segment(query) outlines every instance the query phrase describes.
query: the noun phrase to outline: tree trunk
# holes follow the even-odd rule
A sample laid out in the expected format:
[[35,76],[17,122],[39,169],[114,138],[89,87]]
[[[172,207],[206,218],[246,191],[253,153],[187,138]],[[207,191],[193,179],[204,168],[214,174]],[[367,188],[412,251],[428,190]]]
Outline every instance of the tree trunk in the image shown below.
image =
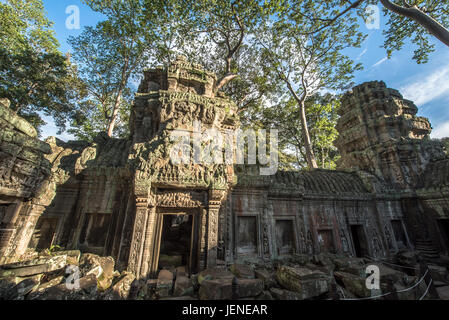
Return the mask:
[[315,156],[313,150],[310,136],[307,124],[307,120],[305,110],[305,101],[307,94],[302,95],[301,98],[297,95],[290,82],[286,77],[280,77],[286,83],[289,90],[292,95],[296,101],[299,105],[300,109],[301,124],[303,136],[303,141],[306,152],[306,160],[309,168],[313,168],[314,169],[318,168]]
[[108,130],[108,136],[111,137],[112,137],[119,110],[120,106],[122,91],[122,89],[120,89],[117,95],[116,102],[115,100],[113,111],[109,125]]
[[309,168],[318,168],[318,167],[315,156],[313,150],[309,132],[307,124],[307,122],[305,110],[305,102],[302,100],[300,103],[300,109],[301,123],[303,134],[304,142],[304,146],[306,150],[306,158]]
[[395,13],[409,18],[413,20],[419,24],[427,30],[431,34],[437,38],[442,42],[448,46],[449,46],[449,30],[447,29],[437,21],[417,8],[418,7],[412,7],[408,8],[397,5],[393,3],[388,0],[380,0],[383,6],[389,10]]

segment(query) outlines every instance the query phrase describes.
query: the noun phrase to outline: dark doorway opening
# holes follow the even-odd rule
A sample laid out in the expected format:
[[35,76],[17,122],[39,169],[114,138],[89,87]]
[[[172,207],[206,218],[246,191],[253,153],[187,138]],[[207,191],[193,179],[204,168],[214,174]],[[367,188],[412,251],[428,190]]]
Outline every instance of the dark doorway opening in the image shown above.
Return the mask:
[[362,225],[351,225],[351,231],[355,252],[357,257],[363,257],[369,254],[367,242],[365,232]]
[[439,228],[443,238],[445,242],[446,247],[446,251],[449,252],[449,219],[440,219],[442,220],[438,220]]
[[401,220],[392,220],[391,222],[393,229],[396,241],[399,249],[403,249],[407,247],[407,240],[403,224]]
[[335,252],[334,245],[333,234],[332,230],[318,230],[318,241],[320,245],[322,252],[331,252],[331,253]]
[[45,249],[50,248],[53,243],[54,237],[58,223],[58,218],[45,217],[41,217],[38,221],[30,242],[29,247],[39,251]]
[[195,270],[195,260],[192,254],[193,250],[192,251],[193,240],[192,236],[193,222],[193,215],[183,214],[176,215],[174,214],[164,214],[163,217],[161,239],[159,256],[158,269],[169,269],[181,266],[186,266],[188,270]]
[[293,220],[276,220],[275,228],[276,232],[276,240],[277,250],[278,255],[288,255],[292,254],[296,252],[295,237],[293,224]]

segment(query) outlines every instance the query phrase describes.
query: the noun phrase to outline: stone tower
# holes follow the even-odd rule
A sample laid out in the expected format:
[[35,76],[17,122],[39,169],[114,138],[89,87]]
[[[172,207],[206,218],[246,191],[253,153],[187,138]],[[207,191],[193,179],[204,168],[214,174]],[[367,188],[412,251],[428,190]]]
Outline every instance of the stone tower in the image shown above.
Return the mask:
[[360,169],[375,174],[396,189],[409,190],[417,186],[420,182],[420,178],[430,160],[439,157],[444,157],[443,150],[439,142],[430,140],[431,125],[426,118],[416,116],[418,109],[412,101],[407,100],[396,90],[387,88],[384,82],[375,81],[364,83],[355,87],[343,97],[340,112],[341,118],[336,126],[340,134],[335,144],[341,152],[340,168]]
[[[206,71],[199,65],[187,62],[185,58],[180,57],[167,68],[160,68],[145,71],[143,80],[137,94],[131,116],[131,127],[133,143],[128,160],[134,174],[134,190],[136,201],[136,213],[128,269],[138,275],[144,277],[157,271],[159,256],[160,238],[154,235],[160,234],[165,214],[187,214],[193,217],[193,229],[191,261],[192,269],[216,265],[218,238],[218,214],[222,201],[226,196],[234,177],[232,165],[199,163],[193,161],[194,151],[190,143],[186,147],[191,150],[183,150],[182,154],[190,157],[176,164],[171,157],[171,150],[175,146],[171,135],[175,131],[193,139],[195,135],[203,136],[205,130],[215,129],[219,132],[236,129],[238,122],[236,105],[223,96],[214,97],[213,89],[216,79],[214,74]],[[201,124],[198,129],[195,124]]]

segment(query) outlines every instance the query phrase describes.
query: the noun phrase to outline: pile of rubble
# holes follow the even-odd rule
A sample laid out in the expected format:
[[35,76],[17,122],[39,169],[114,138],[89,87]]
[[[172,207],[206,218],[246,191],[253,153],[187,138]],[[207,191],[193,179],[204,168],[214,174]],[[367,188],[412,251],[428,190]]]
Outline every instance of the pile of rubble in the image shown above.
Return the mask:
[[9,300],[109,300],[127,299],[132,282],[136,279],[132,273],[114,271],[115,262],[112,257],[101,257],[90,253],[83,254],[78,250],[71,250],[52,253],[43,253],[34,259],[0,266],[0,299]]
[[397,256],[395,262],[401,264],[373,262],[363,259],[330,254],[322,254],[313,256],[301,255],[294,255],[285,260],[260,264],[240,262],[227,267],[221,266],[207,269],[197,274],[189,274],[186,267],[164,269],[159,272],[157,279],[137,280],[133,273],[114,271],[114,260],[110,257],[101,257],[90,253],[82,254],[77,250],[72,250],[40,255],[31,260],[0,266],[0,299],[17,300],[114,300],[124,299],[153,300],[159,299],[170,300],[176,299],[185,300],[192,299],[211,300],[250,299],[267,300],[346,299],[353,300],[370,298],[374,293],[366,287],[366,267],[373,264],[379,267],[381,277],[378,298],[386,298],[389,292],[394,291],[396,299],[404,300],[429,299],[449,299],[449,276],[447,266],[435,265],[428,265],[428,271],[438,294],[431,293],[419,270],[416,257],[413,253],[403,253]]

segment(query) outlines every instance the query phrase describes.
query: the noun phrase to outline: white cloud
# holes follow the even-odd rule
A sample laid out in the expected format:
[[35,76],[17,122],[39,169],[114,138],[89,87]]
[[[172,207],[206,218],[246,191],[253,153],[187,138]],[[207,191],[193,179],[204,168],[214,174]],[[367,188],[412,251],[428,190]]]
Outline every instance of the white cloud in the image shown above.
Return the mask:
[[413,100],[415,104],[419,105],[423,105],[437,99],[449,94],[449,62],[438,67],[438,69],[434,71],[430,74],[424,75],[419,75],[415,76],[413,82],[399,89],[406,99]]
[[438,126],[432,131],[431,136],[433,138],[440,138],[449,137],[449,121],[443,123]]
[[367,53],[368,49],[369,48],[365,48],[358,56],[356,60],[360,60],[362,56],[363,56]]
[[374,68],[379,66],[384,63],[384,62],[388,60],[388,57],[384,57],[384,58],[380,60],[371,66],[371,68]]

